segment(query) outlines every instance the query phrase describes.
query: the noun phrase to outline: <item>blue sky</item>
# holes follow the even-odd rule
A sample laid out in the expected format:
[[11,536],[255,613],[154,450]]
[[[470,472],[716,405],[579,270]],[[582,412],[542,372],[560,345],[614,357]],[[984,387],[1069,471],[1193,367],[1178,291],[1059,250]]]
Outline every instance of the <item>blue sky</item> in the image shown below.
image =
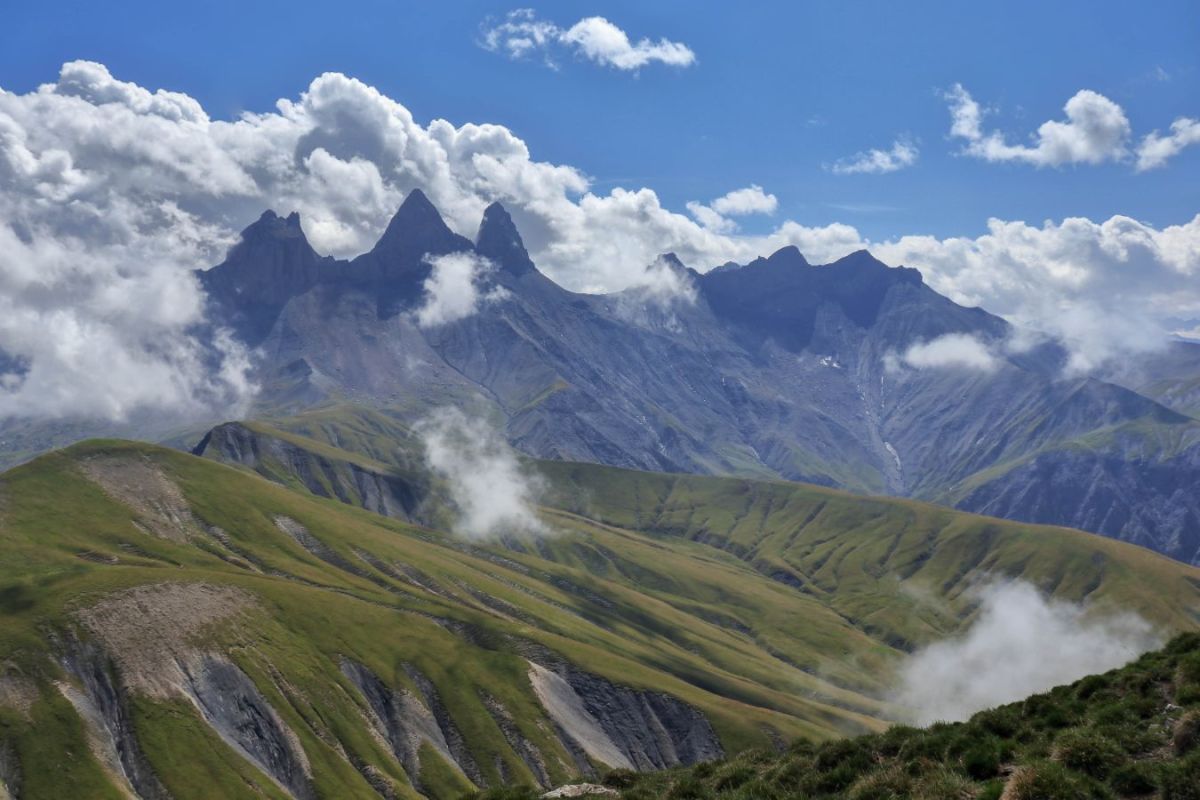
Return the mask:
[[[371,248],[406,195],[421,187],[458,232],[472,236],[487,204],[500,198],[510,210],[539,269],[570,290],[592,292],[641,289],[648,302],[695,302],[691,286],[657,260],[668,251],[699,270],[796,246],[817,265],[866,247],[888,264],[916,267],[934,291],[1006,317],[1027,334],[1055,337],[1069,347],[1073,372],[1130,362],[1176,335],[1200,339],[1200,2],[835,2],[728,4],[685,2],[551,2],[526,12],[499,2],[120,2],[9,2],[0,23],[0,350],[28,367],[14,391],[0,374],[0,414],[123,416],[136,407],[180,408],[248,392],[245,354],[230,340],[218,376],[205,370],[192,333],[206,320],[205,298],[194,273],[221,261],[242,230],[266,209],[299,213],[308,240],[320,252],[348,258]],[[866,171],[845,169],[873,150]]]
[[[1188,221],[1200,208],[1200,147],[1187,148],[1161,169],[1137,173],[1129,162],[1042,167],[957,156],[963,142],[947,138],[951,120],[942,93],[959,82],[988,110],[985,125],[1021,144],[1044,121],[1063,118],[1062,105],[1080,89],[1093,89],[1124,108],[1135,140],[1181,116],[1200,116],[1200,4],[1193,2],[1129,3],[1071,2],[1005,4],[858,2],[703,4],[692,2],[554,2],[537,7],[538,16],[566,27],[585,16],[602,14],[635,38],[665,38],[688,45],[698,58],[692,67],[649,65],[632,74],[563,53],[552,70],[535,57],[514,61],[478,46],[484,21],[501,19],[516,6],[491,2],[429,3],[371,2],[293,3],[23,3],[8,7],[0,35],[0,87],[20,93],[55,78],[62,63],[78,58],[100,61],[122,80],[189,93],[215,118],[271,109],[279,97],[295,97],[322,71],[339,71],[361,79],[410,108],[418,121],[493,122],[507,126],[528,143],[536,159],[573,165],[593,178],[597,192],[614,185],[652,187],[673,210],[754,183],[779,197],[778,216],[814,226],[846,221],[872,240],[915,234],[978,236],[990,216],[1031,222],[1082,215],[1098,221],[1122,213],[1159,227]],[[838,175],[827,169],[832,162],[870,148],[887,148],[900,134],[912,137],[921,152],[914,166],[888,174]],[[747,216],[743,231],[768,230],[773,220]]]

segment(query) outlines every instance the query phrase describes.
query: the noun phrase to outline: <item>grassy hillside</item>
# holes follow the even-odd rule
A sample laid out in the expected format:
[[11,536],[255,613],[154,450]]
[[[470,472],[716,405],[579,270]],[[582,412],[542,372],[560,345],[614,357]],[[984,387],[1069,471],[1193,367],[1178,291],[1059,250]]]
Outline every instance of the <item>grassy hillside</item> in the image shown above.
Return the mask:
[[[967,581],[990,570],[1027,576],[1058,597],[1087,597],[1136,608],[1167,630],[1193,626],[1200,603],[1200,572],[1101,537],[986,520],[914,503],[870,500],[793,484],[663,476],[577,465],[540,465],[554,487],[543,517],[555,536],[483,546],[310,493],[281,473],[276,480],[174,451],[124,442],[99,440],[45,456],[0,476],[0,782],[19,798],[118,797],[134,789],[143,797],[453,797],[483,786],[559,783],[625,759],[644,769],[804,738],[813,741],[882,729],[896,712],[882,699],[907,646],[961,629],[971,618]],[[607,752],[552,710],[555,687],[616,712]],[[656,748],[643,740],[655,724],[676,738]],[[326,463],[351,456],[327,444],[319,453]],[[358,467],[389,470],[384,462],[358,456]],[[645,708],[657,709],[653,725],[635,718]]]
[[[1192,800],[1200,796],[1200,634],[1181,635],[1164,648],[1120,669],[1087,678],[1016,703],[981,712],[965,723],[933,725],[925,730],[896,725],[885,733],[819,744],[799,742],[785,752],[751,751],[722,762],[710,762],[692,768],[640,775],[616,770],[603,779],[627,800],[783,800],[787,798],[845,798],[863,800],[881,798],[1015,800],[1153,797],[1165,800]],[[538,794],[516,787],[476,795],[481,800],[522,800]]]

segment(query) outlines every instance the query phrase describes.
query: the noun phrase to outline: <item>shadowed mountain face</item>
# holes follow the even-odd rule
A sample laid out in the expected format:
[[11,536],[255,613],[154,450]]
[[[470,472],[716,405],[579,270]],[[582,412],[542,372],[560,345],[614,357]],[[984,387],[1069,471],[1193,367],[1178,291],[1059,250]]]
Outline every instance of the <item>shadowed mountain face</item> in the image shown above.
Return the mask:
[[[1010,353],[1010,325],[981,309],[961,307],[928,287],[915,269],[888,267],[863,250],[829,265],[811,266],[793,246],[742,266],[728,265],[700,276],[668,255],[658,265],[671,272],[672,293],[637,287],[609,295],[582,295],[563,290],[536,269],[509,214],[498,203],[488,207],[474,243],[450,230],[424,195],[412,191],[374,249],[348,262],[318,257],[308,245],[295,215],[284,220],[269,212],[249,229],[224,263],[202,274],[216,313],[262,354],[260,414],[291,412],[329,401],[386,409],[411,422],[441,403],[471,404],[503,421],[509,441],[530,455],[660,471],[775,476],[861,491],[925,498],[1017,519],[1074,525],[1138,542],[1194,563],[1200,556],[1200,524],[1181,487],[1200,485],[1200,422],[1184,412],[1189,387],[1152,374],[1156,394],[1143,394],[1141,384],[1063,375],[1063,353],[1053,344]],[[474,313],[446,324],[421,326],[414,312],[426,302],[432,257],[457,252],[478,254],[495,265],[477,275]],[[908,349],[955,333],[991,351],[993,361],[974,366],[905,363]],[[1183,397],[1174,410],[1159,402]],[[1054,473],[1052,492],[1040,476]]]

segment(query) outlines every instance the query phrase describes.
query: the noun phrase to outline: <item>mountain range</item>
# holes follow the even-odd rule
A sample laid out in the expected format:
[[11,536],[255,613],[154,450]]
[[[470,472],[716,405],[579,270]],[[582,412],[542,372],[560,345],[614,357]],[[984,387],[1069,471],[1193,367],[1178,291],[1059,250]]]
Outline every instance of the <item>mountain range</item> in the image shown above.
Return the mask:
[[[409,425],[442,404],[469,406],[494,420],[514,446],[530,456],[657,471],[784,478],[865,493],[917,498],[1001,517],[1080,528],[1143,545],[1190,563],[1200,562],[1200,367],[1200,345],[1176,342],[1135,368],[1120,365],[1103,374],[1073,374],[1062,345],[1030,339],[987,310],[960,306],[930,288],[916,269],[887,266],[862,250],[828,265],[812,265],[792,246],[743,265],[728,264],[700,273],[667,254],[648,270],[645,284],[607,295],[573,293],[555,284],[534,265],[510,216],[499,203],[487,207],[474,242],[452,231],[420,190],[412,190],[372,251],[348,261],[321,256],[308,244],[298,215],[262,214],[220,264],[198,275],[210,298],[213,319],[229,326],[257,353],[260,393],[252,417],[278,416],[333,404],[382,411]],[[478,259],[473,308],[459,318],[429,323],[420,317],[437,259],[458,254]],[[915,359],[912,352],[941,343],[966,345],[972,358]]]

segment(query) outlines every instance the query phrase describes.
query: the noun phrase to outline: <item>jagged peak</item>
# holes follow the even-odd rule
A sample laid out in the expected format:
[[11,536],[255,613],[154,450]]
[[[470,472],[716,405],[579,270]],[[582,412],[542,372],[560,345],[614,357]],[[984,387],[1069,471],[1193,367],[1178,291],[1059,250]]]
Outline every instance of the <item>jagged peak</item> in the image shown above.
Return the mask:
[[420,189],[414,188],[409,193],[391,220],[375,247],[375,251],[391,251],[421,256],[428,252],[444,253],[461,248],[458,236],[446,224],[438,210]]
[[479,254],[496,262],[501,268],[518,275],[527,273],[536,269],[525,248],[518,230],[509,213],[499,202],[493,202],[485,209],[476,238],[476,250]]
[[281,239],[297,239],[306,240],[300,221],[300,215],[294,211],[285,218],[281,217],[273,210],[267,209],[261,214],[259,218],[241,231],[241,243],[250,243]]

